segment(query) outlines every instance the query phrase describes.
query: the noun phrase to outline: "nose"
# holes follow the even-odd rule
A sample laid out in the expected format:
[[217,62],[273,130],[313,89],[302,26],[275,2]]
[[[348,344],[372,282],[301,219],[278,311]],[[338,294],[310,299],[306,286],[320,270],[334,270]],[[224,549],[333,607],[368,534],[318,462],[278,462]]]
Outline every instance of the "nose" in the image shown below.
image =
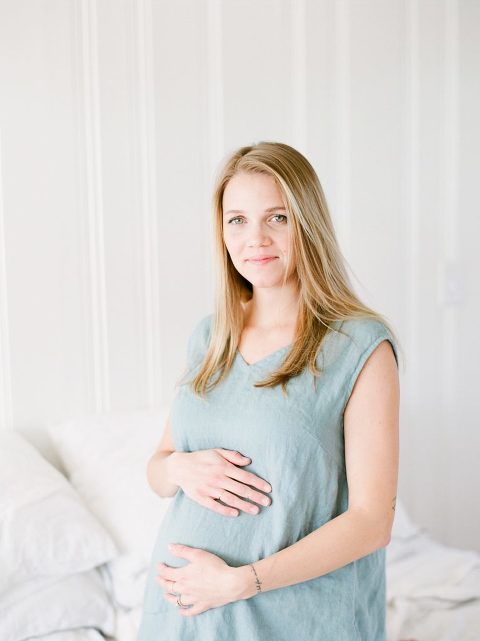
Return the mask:
[[269,241],[268,235],[261,222],[257,223],[259,224],[251,223],[250,233],[248,241],[248,247],[268,245]]

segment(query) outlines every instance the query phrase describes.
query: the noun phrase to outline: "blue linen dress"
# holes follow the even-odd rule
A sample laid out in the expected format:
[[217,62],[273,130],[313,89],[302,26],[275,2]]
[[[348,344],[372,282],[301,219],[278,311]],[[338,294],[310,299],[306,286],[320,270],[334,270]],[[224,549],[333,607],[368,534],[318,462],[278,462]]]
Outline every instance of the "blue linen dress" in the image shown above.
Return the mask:
[[[287,383],[287,398],[282,395],[281,388],[255,388],[252,384],[280,365],[290,346],[279,349],[253,364],[247,364],[238,350],[229,375],[202,400],[185,385],[179,387],[171,408],[171,429],[176,450],[186,452],[218,447],[238,451],[252,460],[242,468],[253,472],[271,485],[271,504],[254,516],[240,510],[238,517],[220,515],[192,500],[179,488],[162,521],[153,550],[145,588],[143,610],[137,641],[386,641],[386,594],[385,547],[325,575],[290,586],[272,590],[189,617],[180,616],[177,605],[163,599],[164,590],[155,580],[158,562],[163,561],[169,566],[182,567],[189,562],[173,555],[167,549],[168,543],[178,543],[207,550],[219,556],[232,566],[240,566],[260,560],[292,544],[348,509],[348,492],[344,454],[343,413],[359,373],[371,353],[385,339],[391,342],[398,365],[397,347],[391,334],[383,323],[368,318],[334,322],[323,341],[316,365],[324,370],[313,388],[313,375],[307,370]],[[207,348],[213,315],[209,314],[199,321],[188,341],[188,362],[196,371]]]

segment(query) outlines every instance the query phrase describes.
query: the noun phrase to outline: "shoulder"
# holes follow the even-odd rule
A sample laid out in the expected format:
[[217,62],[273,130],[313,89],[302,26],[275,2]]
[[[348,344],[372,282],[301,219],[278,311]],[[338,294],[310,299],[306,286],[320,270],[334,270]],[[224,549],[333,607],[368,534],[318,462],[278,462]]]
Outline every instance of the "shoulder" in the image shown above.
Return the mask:
[[198,320],[194,326],[191,336],[199,336],[204,335],[209,333],[213,318],[213,313],[206,314],[208,315],[203,316]]
[[[342,377],[343,403],[345,408],[357,380],[364,366],[378,346],[384,341],[389,341],[398,369],[398,350],[396,342],[389,328],[380,320],[369,318],[355,318],[342,321],[337,329],[342,332],[340,355]],[[386,349],[380,351],[378,362],[380,369],[385,368],[389,369],[391,364]]]
[[188,339],[187,351],[188,361],[191,364],[197,360],[200,356],[204,354],[208,344],[212,325],[213,313],[206,314],[208,315],[203,316],[195,323],[192,331]]
[[398,348],[395,340],[389,328],[379,319],[367,318],[353,318],[337,322],[334,326],[341,334],[336,334],[343,346],[343,350],[350,361],[364,361],[368,356],[381,342],[385,340],[389,341],[392,347],[395,358],[398,366]]

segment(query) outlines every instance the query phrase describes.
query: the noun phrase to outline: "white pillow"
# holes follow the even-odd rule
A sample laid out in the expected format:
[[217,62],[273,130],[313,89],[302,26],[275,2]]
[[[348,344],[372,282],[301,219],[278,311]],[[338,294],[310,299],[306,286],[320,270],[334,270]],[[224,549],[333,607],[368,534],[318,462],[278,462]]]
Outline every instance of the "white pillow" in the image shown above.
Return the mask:
[[107,635],[113,635],[115,628],[115,611],[109,599],[97,570],[93,569],[88,571],[59,579],[54,583],[26,597],[12,605],[5,607],[0,603],[1,641],[22,641],[29,638],[77,628],[97,628]]
[[168,414],[167,407],[156,411],[151,410],[89,415],[72,419],[64,423],[47,426],[50,436],[72,484],[114,539],[121,553],[135,556],[129,562],[132,566],[145,567],[149,561],[157,532],[171,498],[161,498],[149,487],[146,474],[148,461],[158,446]]
[[18,432],[4,430],[0,435],[0,608],[2,596],[27,582],[36,581],[37,585],[50,583],[56,578],[88,570],[115,557],[117,552],[114,542],[107,532],[83,504],[82,500],[61,473],[57,470]]

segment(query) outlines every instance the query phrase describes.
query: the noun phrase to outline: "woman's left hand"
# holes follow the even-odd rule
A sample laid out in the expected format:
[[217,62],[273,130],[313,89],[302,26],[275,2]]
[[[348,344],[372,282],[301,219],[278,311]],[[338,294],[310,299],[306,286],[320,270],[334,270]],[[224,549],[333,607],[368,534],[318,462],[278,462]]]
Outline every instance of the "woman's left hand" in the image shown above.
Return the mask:
[[[211,608],[219,607],[243,598],[243,587],[240,568],[231,567],[222,559],[214,554],[201,549],[179,544],[173,544],[168,547],[173,555],[188,560],[189,564],[179,568],[170,567],[163,563],[158,564],[158,575],[155,580],[165,589],[164,598],[177,607],[179,614],[185,616],[192,616],[203,612]],[[180,594],[181,603],[192,607],[184,608],[177,605],[177,594]]]

